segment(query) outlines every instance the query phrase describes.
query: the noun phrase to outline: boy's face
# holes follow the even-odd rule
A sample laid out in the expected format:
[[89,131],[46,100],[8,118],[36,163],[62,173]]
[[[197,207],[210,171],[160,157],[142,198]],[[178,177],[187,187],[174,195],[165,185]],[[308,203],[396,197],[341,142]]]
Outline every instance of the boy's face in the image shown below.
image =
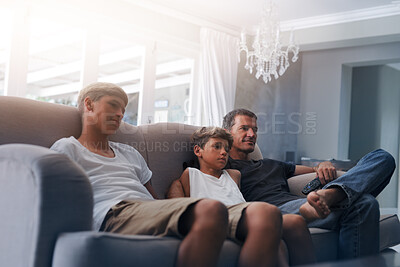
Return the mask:
[[102,97],[98,100],[94,102],[90,101],[86,103],[86,107],[89,112],[89,116],[91,117],[91,124],[97,127],[101,132],[101,134],[109,135],[113,134],[117,131],[119,127],[125,111],[125,103],[120,97],[107,95]]
[[195,153],[199,158],[200,162],[205,165],[207,165],[203,167],[211,168],[217,170],[222,170],[225,166],[227,162],[228,158],[229,149],[229,145],[227,140],[220,138],[210,138],[206,144],[205,144],[203,149],[199,148],[195,149]]

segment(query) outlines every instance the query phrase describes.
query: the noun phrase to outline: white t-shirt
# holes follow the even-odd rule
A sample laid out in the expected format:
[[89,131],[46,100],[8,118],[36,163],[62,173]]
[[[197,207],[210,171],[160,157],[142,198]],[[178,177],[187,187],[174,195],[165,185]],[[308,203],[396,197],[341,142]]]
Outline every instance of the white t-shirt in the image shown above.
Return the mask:
[[197,169],[193,168],[189,168],[190,197],[195,198],[208,198],[217,200],[223,203],[227,206],[234,205],[240,203],[246,202],[244,198],[237,185],[226,170],[224,170],[221,176],[217,178],[211,175],[206,174]]
[[127,145],[113,142],[108,142],[115,154],[115,158],[110,158],[99,155],[90,151],[77,140],[73,137],[63,138],[54,143],[51,149],[65,154],[81,166],[85,171],[88,176],[92,186],[94,199],[93,220],[93,226],[95,230],[99,230],[107,212],[113,206],[123,200],[132,199],[153,199],[152,196],[144,186],[151,178],[152,174],[147,165],[144,159],[137,150]]

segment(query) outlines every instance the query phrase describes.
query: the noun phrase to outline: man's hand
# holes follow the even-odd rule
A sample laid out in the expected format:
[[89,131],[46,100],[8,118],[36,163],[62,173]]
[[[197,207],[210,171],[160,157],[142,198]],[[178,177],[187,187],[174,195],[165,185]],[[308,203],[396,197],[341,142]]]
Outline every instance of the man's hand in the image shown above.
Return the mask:
[[337,174],[336,169],[331,162],[327,161],[323,162],[322,162],[316,167],[314,167],[314,171],[315,170],[320,181],[321,181],[322,185],[324,185],[336,179],[337,178]]

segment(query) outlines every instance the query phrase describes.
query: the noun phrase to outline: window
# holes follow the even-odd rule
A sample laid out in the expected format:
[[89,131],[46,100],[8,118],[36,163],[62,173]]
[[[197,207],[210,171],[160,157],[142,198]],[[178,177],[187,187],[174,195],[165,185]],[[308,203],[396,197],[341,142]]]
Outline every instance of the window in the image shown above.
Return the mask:
[[10,9],[4,8],[0,8],[0,63],[0,95],[4,95],[5,93],[5,89],[4,87],[6,71],[7,53],[9,48],[11,33],[12,18]]
[[188,58],[165,52],[159,52],[157,55],[156,80],[155,87],[154,118],[154,122],[171,122],[188,123],[188,112],[189,96],[192,77],[193,59]]
[[[194,60],[198,53],[198,45],[188,42],[183,46],[173,38],[161,33],[136,27],[135,22],[121,21],[111,14],[108,21],[94,11],[76,10],[75,4],[62,10],[52,5],[36,3],[30,5],[23,4],[14,10],[21,19],[13,19],[3,14],[9,14],[11,10],[4,12],[0,9],[0,30],[2,34],[0,41],[0,94],[7,94],[39,100],[75,106],[81,86],[95,81],[115,83],[125,90],[129,97],[129,101],[123,120],[135,126],[139,123],[172,122],[188,123],[188,110]],[[4,84],[8,60],[10,64],[10,76],[13,83]],[[7,44],[12,43],[7,36],[12,37],[13,45],[18,48],[8,53]],[[7,32],[13,24],[17,25],[16,36]],[[70,20],[75,16],[77,20]],[[6,91],[5,86],[10,87]]]
[[41,18],[33,18],[31,24],[29,46],[29,57],[27,81],[27,93],[26,97],[39,100],[65,104],[70,105],[76,105],[77,96],[80,85],[80,77],[83,66],[82,59],[82,55],[84,31],[80,29],[57,23]]
[[115,83],[122,88],[128,94],[129,102],[125,112],[124,121],[137,126],[138,116],[138,107],[142,61],[144,51],[144,47],[127,41],[124,41],[107,36],[102,36],[101,41],[99,63],[99,76],[98,81]]

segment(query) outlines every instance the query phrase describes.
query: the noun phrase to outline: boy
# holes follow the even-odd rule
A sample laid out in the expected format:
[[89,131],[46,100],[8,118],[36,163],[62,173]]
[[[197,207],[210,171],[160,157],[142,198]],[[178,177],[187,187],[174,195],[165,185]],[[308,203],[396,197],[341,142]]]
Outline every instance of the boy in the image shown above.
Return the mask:
[[81,90],[78,100],[78,109],[82,115],[82,131],[78,140],[73,137],[59,139],[51,148],[65,154],[71,158],[85,170],[92,185],[94,200],[94,226],[95,230],[127,234],[146,234],[162,236],[171,235],[183,238],[177,254],[177,266],[215,266],[223,243],[226,237],[227,221],[227,212],[225,206],[220,202],[213,200],[183,199],[167,200],[155,200],[156,196],[150,182],[152,174],[139,152],[127,145],[109,141],[108,137],[116,132],[120,125],[128,100],[126,93],[119,87],[110,83],[94,83]]
[[[278,249],[280,242],[282,229],[275,223],[271,223],[282,216],[276,212],[276,207],[267,203],[251,202],[246,203],[239,189],[241,175],[239,171],[231,169],[224,170],[228,157],[228,153],[233,142],[232,136],[222,128],[214,127],[203,127],[195,132],[192,136],[192,141],[194,145],[194,152],[200,162],[200,170],[192,168],[187,168],[179,179],[173,182],[167,197],[195,197],[216,199],[227,205],[229,214],[229,232],[228,236],[232,239],[244,242],[239,259],[239,264],[245,266],[261,266],[267,263],[272,266],[274,262],[278,262]],[[283,215],[283,233],[282,237],[286,242],[288,248],[291,265],[316,262],[311,239],[305,220],[300,215]],[[279,261],[284,264],[284,257],[279,257]],[[252,254],[263,256],[258,258]]]

